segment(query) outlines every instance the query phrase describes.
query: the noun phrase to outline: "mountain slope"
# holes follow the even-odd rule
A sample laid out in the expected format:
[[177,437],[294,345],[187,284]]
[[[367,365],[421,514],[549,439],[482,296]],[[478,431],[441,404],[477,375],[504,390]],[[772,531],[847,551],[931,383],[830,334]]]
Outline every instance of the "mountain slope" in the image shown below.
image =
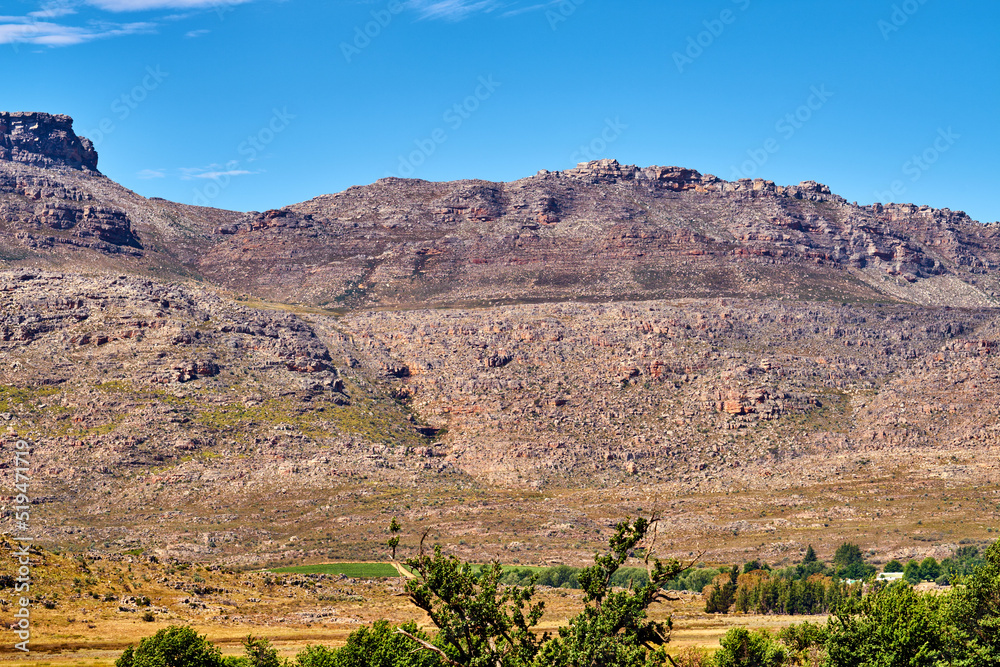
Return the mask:
[[0,113],[0,415],[5,441],[31,439],[37,536],[53,544],[104,551],[143,548],[168,556],[247,563],[381,556],[381,532],[393,514],[476,560],[582,561],[603,544],[616,518],[664,507],[674,556],[706,549],[712,559],[794,559],[807,542],[822,548],[848,538],[885,557],[939,556],[960,539],[983,539],[998,519],[1000,367],[997,309],[998,226],[975,223],[962,213],[907,205],[857,207],[813,182],[783,187],[762,180],[730,183],[683,168],[635,168],[604,160],[508,183],[386,180],[269,212],[239,213],[144,198],[100,175],[90,143],[74,135],[68,116]]

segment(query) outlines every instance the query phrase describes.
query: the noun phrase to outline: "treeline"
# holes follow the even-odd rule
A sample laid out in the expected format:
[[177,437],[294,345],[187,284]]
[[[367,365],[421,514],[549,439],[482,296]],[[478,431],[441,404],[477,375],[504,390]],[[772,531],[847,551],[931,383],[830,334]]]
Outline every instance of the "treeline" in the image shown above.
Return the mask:
[[960,584],[943,593],[919,593],[905,581],[871,584],[865,595],[851,595],[841,601],[825,625],[806,623],[791,626],[776,634],[734,627],[721,641],[721,648],[712,656],[706,651],[690,650],[673,663],[678,667],[789,667],[822,665],[826,667],[996,667],[1000,662],[1000,541],[989,547],[979,562],[968,575],[957,576],[953,583]]
[[[819,560],[811,544],[798,564],[776,569],[758,560],[730,567],[697,567],[688,569],[662,586],[664,590],[689,591],[703,594],[706,599],[706,610],[711,613],[725,613],[730,610],[747,613],[824,614],[834,611],[838,602],[856,590],[855,583],[875,577],[877,569],[867,562],[860,548],[853,543],[844,543],[837,549],[830,564]],[[970,575],[983,561],[977,545],[960,546],[952,556],[939,562],[932,557],[903,564],[895,560],[887,562],[884,572],[903,572],[905,581],[914,584],[924,581],[933,581],[940,585],[947,585],[956,578]],[[581,569],[563,565],[542,569],[517,567],[504,570],[502,584],[526,587],[532,584],[557,588],[580,589],[579,575]],[[644,568],[624,567],[615,573],[610,586],[622,588],[647,584],[648,576]]]
[[[859,547],[848,542],[838,547],[831,566],[819,560],[810,545],[801,563],[786,568],[775,569],[754,559],[741,568],[734,566],[714,577],[710,585],[703,590],[707,613],[727,613],[731,611],[745,613],[803,615],[836,613],[841,603],[861,596],[864,581],[872,579],[876,573],[875,567],[867,563]],[[944,585],[968,576],[985,563],[977,546],[961,546],[951,557],[939,562],[930,556],[919,562],[912,560],[904,566],[894,559],[885,565],[884,572],[904,572],[903,579],[909,584],[931,581]]]
[[[580,589],[579,574],[581,569],[560,564],[540,571],[527,568],[515,568],[505,569],[502,581],[505,585],[526,586],[532,584],[559,588]],[[716,578],[723,569],[702,567],[690,569],[662,585],[663,590],[700,592]],[[648,583],[648,574],[644,568],[623,567],[614,574],[610,583],[612,587],[624,588]]]
[[904,572],[903,579],[912,584],[916,584],[925,581],[932,581],[940,585],[950,585],[952,581],[958,578],[971,575],[976,568],[984,563],[977,545],[966,545],[958,548],[953,555],[939,562],[934,557],[927,557],[921,561],[911,560],[905,566],[897,560],[892,560],[885,565],[884,572]]

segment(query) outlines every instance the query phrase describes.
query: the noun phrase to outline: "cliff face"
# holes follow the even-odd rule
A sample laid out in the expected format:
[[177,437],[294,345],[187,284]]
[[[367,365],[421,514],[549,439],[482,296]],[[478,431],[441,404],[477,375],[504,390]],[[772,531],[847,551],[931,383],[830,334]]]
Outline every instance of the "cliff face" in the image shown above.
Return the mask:
[[[42,257],[83,250],[96,251],[102,255],[141,256],[142,244],[129,216],[109,194],[109,190],[125,190],[107,180],[97,170],[98,156],[90,141],[75,134],[70,116],[23,112],[19,113],[0,113],[0,255],[7,245],[6,254],[14,257],[35,254]],[[80,269],[89,262],[85,255],[76,255]]]
[[98,155],[90,140],[76,135],[73,129],[73,120],[70,116],[25,112],[0,112],[0,159],[46,167],[62,166],[93,171],[97,171]]

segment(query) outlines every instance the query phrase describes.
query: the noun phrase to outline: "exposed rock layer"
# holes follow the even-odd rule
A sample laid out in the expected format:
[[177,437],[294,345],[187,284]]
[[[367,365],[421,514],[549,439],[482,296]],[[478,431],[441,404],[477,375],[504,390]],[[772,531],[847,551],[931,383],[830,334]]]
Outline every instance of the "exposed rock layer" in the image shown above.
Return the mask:
[[97,171],[98,156],[90,140],[77,136],[73,130],[73,120],[70,116],[44,113],[0,112],[0,159],[46,167],[60,166]]

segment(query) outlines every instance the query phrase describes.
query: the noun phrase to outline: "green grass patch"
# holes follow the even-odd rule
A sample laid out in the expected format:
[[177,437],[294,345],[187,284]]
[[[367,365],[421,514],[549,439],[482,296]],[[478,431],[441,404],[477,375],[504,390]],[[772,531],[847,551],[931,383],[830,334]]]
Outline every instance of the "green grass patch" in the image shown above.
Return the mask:
[[388,401],[379,401],[363,396],[361,391],[349,387],[353,399],[350,405],[340,406],[331,403],[305,406],[298,402],[285,399],[270,399],[260,405],[248,407],[241,404],[230,404],[211,408],[198,413],[194,421],[199,424],[213,429],[230,431],[234,429],[250,430],[254,427],[272,427],[276,425],[286,425],[294,428],[308,437],[317,438],[336,436],[347,433],[359,435],[373,442],[389,444],[417,444],[419,438],[405,421],[405,416],[398,406]]
[[377,578],[398,577],[399,573],[392,565],[385,563],[326,563],[313,565],[295,566],[271,569],[270,571],[276,573],[301,574],[336,574],[358,578]]
[[61,389],[55,386],[24,388],[4,385],[0,387],[0,412],[9,412],[17,410],[25,410],[34,411],[36,403],[42,398],[60,393]]

